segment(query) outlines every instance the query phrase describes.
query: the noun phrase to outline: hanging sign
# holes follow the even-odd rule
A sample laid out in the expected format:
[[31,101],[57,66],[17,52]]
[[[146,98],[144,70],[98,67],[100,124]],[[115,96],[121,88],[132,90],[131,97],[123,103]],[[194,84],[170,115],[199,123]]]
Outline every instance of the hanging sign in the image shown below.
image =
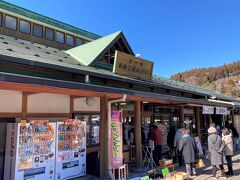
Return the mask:
[[214,114],[214,106],[203,106],[202,114]]
[[113,167],[118,167],[122,165],[123,163],[123,150],[122,133],[121,116],[121,111],[112,111],[111,116],[111,139],[112,163]]
[[148,80],[152,78],[153,64],[153,62],[136,57],[122,52],[120,51],[116,51],[115,55],[115,59],[113,69],[113,73],[119,74],[124,76],[128,76],[140,79]]
[[223,115],[227,115],[228,113],[228,112],[227,108],[223,107],[216,107],[216,114]]

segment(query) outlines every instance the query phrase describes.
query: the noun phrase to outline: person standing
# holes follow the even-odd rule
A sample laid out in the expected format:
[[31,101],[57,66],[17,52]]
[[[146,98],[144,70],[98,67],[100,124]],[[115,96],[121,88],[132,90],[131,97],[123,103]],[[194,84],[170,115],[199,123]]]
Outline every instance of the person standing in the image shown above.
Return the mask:
[[183,165],[182,154],[179,150],[179,144],[181,139],[183,135],[182,132],[183,132],[187,129],[183,128],[179,128],[176,133],[174,139],[174,147],[176,150],[179,166],[179,167]]
[[167,144],[170,149],[170,157],[173,158],[174,144],[174,140],[176,132],[176,130],[175,126],[171,126],[167,136]]
[[186,166],[186,170],[189,175],[189,176],[196,175],[196,170],[194,166],[195,162],[195,153],[196,147],[194,139],[189,135],[187,130],[183,130],[182,133],[183,135],[180,141],[179,146],[179,151],[182,152],[184,160]]
[[229,126],[229,130],[230,129],[232,133],[233,143],[233,147],[234,151],[237,151],[238,149],[238,141],[239,135],[236,129],[233,124],[232,122]]
[[213,177],[216,178],[217,166],[219,166],[221,170],[221,176],[222,178],[226,178],[226,176],[223,165],[223,156],[224,144],[224,140],[223,142],[221,138],[217,133],[217,132],[216,128],[212,127],[211,126],[208,130],[208,135],[209,133],[208,140],[208,150],[210,154],[210,161],[211,161]]
[[228,172],[227,170],[226,175],[234,175],[232,166],[232,162],[233,148],[233,144],[232,135],[228,129],[226,128],[225,127],[222,131],[222,140],[223,140],[225,145],[224,149],[224,153],[226,156],[227,164],[228,168]]
[[159,160],[161,159],[162,143],[162,133],[159,127],[155,124],[153,124],[153,129],[151,133],[151,139],[152,139],[154,143],[153,158],[156,165],[159,166]]

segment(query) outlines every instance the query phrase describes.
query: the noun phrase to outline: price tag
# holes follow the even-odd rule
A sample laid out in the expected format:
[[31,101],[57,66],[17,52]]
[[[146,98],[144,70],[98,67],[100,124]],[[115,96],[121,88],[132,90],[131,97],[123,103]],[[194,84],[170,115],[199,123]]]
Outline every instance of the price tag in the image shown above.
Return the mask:
[[20,122],[21,126],[26,126],[26,120],[21,120]]

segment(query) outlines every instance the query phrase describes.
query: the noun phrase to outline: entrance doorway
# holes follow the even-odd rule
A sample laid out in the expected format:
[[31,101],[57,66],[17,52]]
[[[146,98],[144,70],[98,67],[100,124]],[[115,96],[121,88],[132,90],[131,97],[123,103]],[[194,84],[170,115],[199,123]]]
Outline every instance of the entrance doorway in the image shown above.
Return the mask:
[[13,118],[0,118],[0,138],[1,136],[0,141],[0,180],[3,180],[4,173],[4,169],[5,153],[6,144],[7,128],[7,124],[11,122],[15,122],[15,119]]

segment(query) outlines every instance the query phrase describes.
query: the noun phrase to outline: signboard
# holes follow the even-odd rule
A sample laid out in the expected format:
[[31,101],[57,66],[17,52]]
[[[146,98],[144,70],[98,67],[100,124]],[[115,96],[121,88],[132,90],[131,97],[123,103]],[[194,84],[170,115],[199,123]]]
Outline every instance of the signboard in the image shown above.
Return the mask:
[[121,116],[121,111],[112,111],[111,114],[111,145],[112,163],[113,167],[118,167],[122,165],[123,163],[123,146],[122,133]]
[[202,113],[203,114],[214,114],[214,106],[203,106]]
[[135,78],[147,80],[152,78],[153,64],[153,62],[145,60],[119,51],[116,51],[115,54],[115,58],[113,70],[113,73],[119,74],[120,75],[133,77]]
[[223,115],[227,115],[228,113],[228,112],[227,108],[223,107],[216,107],[216,114]]

